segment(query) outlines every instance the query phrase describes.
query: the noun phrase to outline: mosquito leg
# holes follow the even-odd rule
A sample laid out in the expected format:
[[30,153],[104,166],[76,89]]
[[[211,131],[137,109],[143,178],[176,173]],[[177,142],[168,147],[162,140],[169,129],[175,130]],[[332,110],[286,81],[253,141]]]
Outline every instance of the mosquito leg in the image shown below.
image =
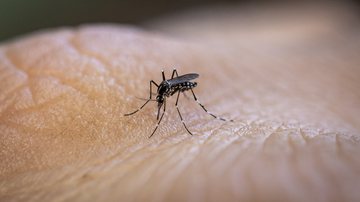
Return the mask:
[[204,111],[216,119],[224,121],[228,121],[233,122],[233,120],[227,120],[223,118],[217,116],[208,111],[204,106],[204,105],[201,104],[195,95],[194,91],[191,89],[190,89],[196,102],[202,107]]
[[[164,105],[163,112],[157,124],[156,125],[155,129],[154,130],[150,136],[148,137],[151,138],[152,137],[160,124],[165,113],[166,107],[166,101],[164,101]],[[159,109],[160,111],[160,108]]]
[[159,108],[158,106],[157,120],[159,120],[160,111],[161,107],[161,104]]
[[173,80],[175,73],[178,78],[178,74],[176,69],[174,68],[173,70],[171,80],[172,78]]
[[152,90],[152,85],[153,83],[156,87],[160,87],[159,86],[155,81],[151,80],[150,83],[150,94],[149,98],[151,99],[152,93],[153,95]]
[[150,82],[150,88],[149,99],[147,99],[147,101],[138,109],[133,112],[126,114],[123,115],[125,116],[129,116],[133,114],[134,114],[142,109],[152,98],[152,84],[158,87],[158,84],[152,80]]
[[164,82],[166,80],[165,75],[163,69],[162,72],[162,76]]
[[193,135],[189,130],[186,125],[183,119],[179,109],[178,107],[178,103],[180,92],[179,90],[177,97],[176,104],[175,105],[177,110],[182,123],[183,123],[184,126],[187,131],[190,135]]

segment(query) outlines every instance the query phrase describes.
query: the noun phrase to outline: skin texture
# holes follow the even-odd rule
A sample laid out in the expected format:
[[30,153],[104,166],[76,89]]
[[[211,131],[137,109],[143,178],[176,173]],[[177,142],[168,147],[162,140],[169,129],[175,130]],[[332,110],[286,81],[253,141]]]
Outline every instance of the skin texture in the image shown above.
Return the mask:
[[[360,35],[348,10],[328,8],[323,11],[314,6],[302,14],[286,9],[270,9],[265,12],[244,14],[236,8],[221,11],[225,14],[215,22],[205,12],[189,21],[182,17],[147,24],[154,29],[162,30],[166,35],[118,25],[91,25],[40,32],[2,44],[0,50],[0,201],[212,201],[358,201],[360,181],[360,117],[359,65]],[[167,110],[162,123],[152,139],[147,139],[156,125],[156,103],[150,102],[141,112],[129,117],[122,116],[140,107],[145,102],[135,97],[149,97],[149,80],[161,81],[161,68],[170,78],[173,66],[182,74],[193,72],[200,74],[195,92],[202,103],[212,112],[225,118],[234,119],[234,122],[224,122],[212,119],[193,100],[190,94],[180,97],[179,106],[185,121],[194,136],[190,136],[183,127],[174,105],[176,96],[167,100]],[[239,17],[241,12],[242,26],[231,26]],[[223,29],[216,28],[221,24]]]

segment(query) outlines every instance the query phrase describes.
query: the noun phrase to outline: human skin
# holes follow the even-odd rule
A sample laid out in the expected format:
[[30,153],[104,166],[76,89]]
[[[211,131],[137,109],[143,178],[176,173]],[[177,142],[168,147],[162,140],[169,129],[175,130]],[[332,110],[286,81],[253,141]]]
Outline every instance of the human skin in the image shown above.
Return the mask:
[[[97,25],[40,32],[2,44],[0,50],[0,201],[356,201],[360,199],[358,191],[360,185],[359,134],[360,126],[359,58],[360,47],[358,30],[345,31],[339,36],[337,31],[347,18],[334,21],[325,18],[312,25],[290,32],[281,32],[289,27],[287,23],[276,24],[278,32],[265,39],[255,34],[265,30],[262,23],[258,23],[253,33],[248,29],[248,35],[237,35],[236,29],[208,39],[204,35],[182,39],[163,34],[157,34],[130,27],[115,25]],[[149,97],[149,80],[161,81],[161,69],[169,79],[175,66],[180,74],[199,72],[198,85],[194,90],[201,102],[212,112],[235,122],[223,122],[212,118],[199,107],[189,94],[180,97],[179,106],[185,122],[194,135],[189,135],[183,127],[174,105],[176,97],[167,98],[167,110],[160,126],[152,138],[148,138],[156,124],[157,104],[152,102],[139,112],[125,118],[124,113],[132,112],[145,102],[137,97]]]

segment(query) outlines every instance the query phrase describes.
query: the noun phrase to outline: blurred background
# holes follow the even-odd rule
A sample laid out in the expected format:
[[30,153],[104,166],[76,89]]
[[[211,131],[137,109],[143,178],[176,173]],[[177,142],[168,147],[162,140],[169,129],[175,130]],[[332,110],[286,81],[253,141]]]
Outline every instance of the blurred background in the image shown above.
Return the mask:
[[[146,0],[64,0],[60,1],[38,0],[0,0],[0,41],[7,40],[39,29],[63,26],[74,26],[86,23],[123,23],[128,24],[143,25],[156,19],[160,19],[164,16],[173,15],[184,11],[193,10],[199,8],[232,5],[240,6],[240,7],[249,5],[266,6],[274,4],[279,5],[300,2],[298,1],[271,1],[259,0],[255,1],[245,0],[181,0],[177,1],[159,0],[154,0],[150,1]],[[360,5],[352,1],[351,3],[352,7]]]
[[63,0],[59,1],[39,0],[0,0],[0,22],[1,28],[0,37],[0,41],[8,39],[21,34],[44,28],[63,26],[72,26],[87,23],[96,23],[109,22],[131,24],[140,24],[163,15],[209,4],[224,3],[234,3],[238,1],[234,0],[182,0],[178,1],[156,0],[149,1],[147,0]]

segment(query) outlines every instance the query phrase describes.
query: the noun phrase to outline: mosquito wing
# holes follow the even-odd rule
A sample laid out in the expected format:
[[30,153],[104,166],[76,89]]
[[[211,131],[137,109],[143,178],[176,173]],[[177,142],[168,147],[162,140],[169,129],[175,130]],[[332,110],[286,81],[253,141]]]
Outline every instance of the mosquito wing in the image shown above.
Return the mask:
[[191,74],[187,74],[176,77],[172,79],[167,80],[167,81],[170,85],[174,85],[185,82],[195,79],[199,77],[199,74],[193,73],[189,73]]

